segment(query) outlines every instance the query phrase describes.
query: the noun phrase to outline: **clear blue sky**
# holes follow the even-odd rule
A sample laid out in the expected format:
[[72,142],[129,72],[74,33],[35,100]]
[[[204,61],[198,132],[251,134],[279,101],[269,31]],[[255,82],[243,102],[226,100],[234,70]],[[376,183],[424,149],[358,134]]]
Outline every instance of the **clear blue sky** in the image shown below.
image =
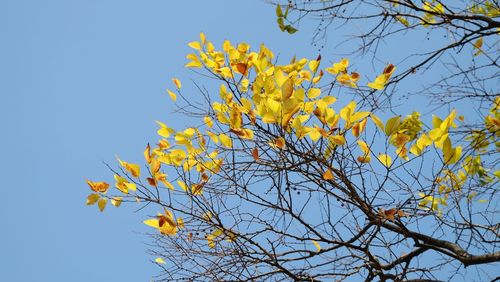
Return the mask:
[[154,119],[164,120],[175,126],[169,119],[169,99],[163,89],[171,86],[170,77],[181,77],[185,84],[197,75],[183,67],[189,49],[186,44],[197,39],[200,31],[204,31],[210,39],[221,44],[225,37],[235,42],[245,40],[255,45],[263,42],[286,55],[300,51],[303,56],[317,56],[316,52],[309,51],[310,34],[302,33],[292,37],[281,33],[275,25],[274,8],[259,0],[248,1],[84,0],[78,1],[58,0],[0,0],[0,161],[0,171],[2,191],[0,210],[0,281],[148,281],[158,270],[146,253],[148,238],[141,233],[148,230],[142,223],[145,214],[135,213],[133,209],[108,207],[102,214],[96,208],[84,206],[89,191],[84,178],[108,179],[111,175],[102,162],[115,163],[115,153],[127,160],[139,161],[145,144],[156,140]]
[[[318,52],[311,45],[312,27],[302,26],[300,32],[292,36],[280,32],[276,25],[273,7],[260,0],[188,1],[150,0],[137,1],[127,0],[0,0],[0,172],[2,191],[0,210],[0,281],[147,281],[159,270],[148,260],[155,259],[146,254],[148,238],[142,233],[148,230],[141,222],[145,216],[127,207],[116,209],[110,205],[103,214],[94,207],[84,206],[89,191],[84,179],[110,179],[110,173],[102,162],[115,163],[115,153],[127,160],[140,162],[145,143],[156,140],[154,119],[164,120],[174,127],[177,121],[169,120],[169,99],[164,90],[171,85],[170,77],[177,76],[186,84],[199,76],[183,68],[188,42],[197,39],[200,31],[205,32],[209,39],[219,46],[225,38],[235,42],[245,41],[255,46],[263,42],[286,59],[294,55],[315,58]],[[331,35],[322,57],[329,61],[339,59],[333,56],[336,38]]]

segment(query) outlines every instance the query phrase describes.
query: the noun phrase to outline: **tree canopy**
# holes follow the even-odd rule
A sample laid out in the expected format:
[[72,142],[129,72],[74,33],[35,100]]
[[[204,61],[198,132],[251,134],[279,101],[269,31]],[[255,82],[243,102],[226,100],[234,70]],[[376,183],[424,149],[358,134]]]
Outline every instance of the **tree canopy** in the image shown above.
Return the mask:
[[[150,226],[154,245],[151,250],[163,271],[159,280],[283,281],[433,281],[452,280],[456,278],[495,279],[495,274],[487,271],[500,262],[498,210],[500,103],[498,87],[498,40],[500,8],[497,3],[486,1],[377,1],[336,0],[275,3],[278,27],[291,34],[301,31],[302,22],[319,20],[313,40],[318,43],[335,30],[343,31],[361,22],[361,34],[352,33],[348,40],[359,40],[359,48],[342,57],[279,58],[264,43],[254,48],[246,43],[212,42],[203,34],[189,44],[186,67],[218,82],[217,89],[205,88],[202,80],[195,82],[200,99],[186,99],[180,79],[174,78],[167,92],[175,110],[172,118],[185,117],[191,125],[185,128],[170,128],[168,120],[157,122],[159,139],[155,145],[148,144],[143,152],[144,164],[136,164],[118,159],[119,167],[108,166],[116,182],[113,188],[105,181],[86,181],[92,191],[87,200],[88,205],[96,204],[102,212],[109,201],[118,208],[122,203],[154,207],[158,214],[145,215],[144,224]],[[434,34],[447,33],[446,40],[430,40],[429,50],[408,53],[405,61],[393,62],[380,58],[379,43],[392,37],[416,33]],[[432,114],[427,107],[406,113],[395,100],[405,96],[430,102],[433,106],[446,106],[446,114]],[[378,66],[379,71],[362,73],[353,64],[367,57]],[[431,70],[440,74],[425,81],[418,81],[413,75]],[[457,110],[465,103],[469,106],[467,113]]]

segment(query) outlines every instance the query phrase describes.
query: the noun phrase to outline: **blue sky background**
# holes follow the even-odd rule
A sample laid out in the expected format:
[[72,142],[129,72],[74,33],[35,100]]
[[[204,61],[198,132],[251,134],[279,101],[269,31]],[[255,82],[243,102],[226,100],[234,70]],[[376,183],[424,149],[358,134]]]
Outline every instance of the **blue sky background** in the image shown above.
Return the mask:
[[[143,234],[148,228],[141,223],[145,214],[134,212],[133,207],[115,208],[109,205],[103,214],[95,208],[84,205],[89,191],[84,179],[110,180],[111,174],[102,162],[115,163],[115,154],[130,162],[142,162],[142,151],[147,143],[157,140],[155,120],[162,120],[175,127],[184,121],[171,119],[170,100],[165,92],[166,87],[173,89],[170,78],[178,77],[187,85],[190,79],[200,79],[195,73],[184,68],[186,54],[190,51],[186,44],[197,39],[201,30],[219,47],[225,38],[235,42],[245,41],[256,47],[263,42],[287,61],[292,56],[315,58],[318,53],[311,43],[314,20],[309,27],[302,25],[299,32],[292,36],[280,32],[276,24],[273,7],[260,0],[179,1],[153,0],[136,1],[128,0],[45,0],[0,0],[0,170],[2,192],[0,210],[0,281],[147,281],[160,270],[149,261],[155,258],[146,254],[148,238]],[[336,45],[341,39],[331,34],[321,56],[328,62],[340,59]],[[391,49],[391,63],[403,59],[403,54]],[[400,45],[424,42],[423,37],[405,40]],[[389,53],[380,65],[372,66],[378,74],[389,59]],[[185,85],[184,92],[195,89]]]

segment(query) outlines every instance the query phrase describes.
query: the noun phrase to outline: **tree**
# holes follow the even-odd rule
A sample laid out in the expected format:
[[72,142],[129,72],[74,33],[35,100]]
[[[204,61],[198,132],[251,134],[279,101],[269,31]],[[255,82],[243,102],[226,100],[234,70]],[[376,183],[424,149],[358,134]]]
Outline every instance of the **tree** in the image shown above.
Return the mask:
[[[390,42],[387,47],[394,51],[404,45],[406,57],[398,65],[400,72],[389,82],[395,84],[417,73],[422,73],[434,67],[439,68],[439,75],[432,79],[427,79],[420,89],[411,91],[407,96],[413,96],[424,91],[434,102],[444,104],[464,99],[492,102],[495,98],[499,88],[490,89],[484,88],[488,83],[497,84],[498,70],[498,34],[500,30],[500,7],[497,1],[456,1],[370,0],[366,1],[336,0],[308,1],[290,0],[276,3],[277,7],[276,13],[280,30],[294,33],[305,18],[312,17],[319,19],[313,38],[313,44],[321,46],[327,39],[329,34],[349,33],[349,37],[342,43],[354,41],[359,47],[350,52],[350,56],[360,55],[380,62],[379,54],[384,53],[384,43]],[[400,39],[414,36],[425,36],[428,41],[425,45],[419,45],[414,49],[402,43]],[[473,57],[481,55],[481,60],[470,60],[470,55],[459,56],[474,46]],[[357,27],[356,34],[350,30],[353,26]],[[336,32],[328,33],[333,28]]]
[[[323,8],[317,10],[309,1],[277,6],[278,23],[285,32],[294,33],[306,14],[318,12],[324,20],[333,13],[332,23],[342,19],[346,23],[360,19],[378,19],[381,28],[361,36],[364,52],[395,32],[451,28],[454,35],[471,32],[460,43],[425,54],[420,62],[398,72],[400,66],[389,63],[369,80],[351,69],[353,60],[347,57],[326,64],[320,56],[315,59],[291,59],[289,63],[280,63],[264,44],[255,49],[244,43],[233,45],[226,40],[220,50],[201,33],[199,41],[188,43],[194,51],[189,55],[186,67],[198,69],[219,81],[218,96],[198,85],[200,102],[184,99],[180,79],[172,79],[175,91],[167,90],[180,115],[189,115],[193,121],[191,127],[175,130],[158,121],[160,141],[154,146],[147,145],[144,152],[145,168],[119,159],[119,170],[109,166],[116,182],[114,190],[107,182],[87,181],[92,191],[86,204],[96,204],[103,211],[109,199],[115,207],[126,201],[152,207],[159,212],[143,222],[152,228],[156,263],[164,269],[161,280],[241,280],[328,281],[332,280],[419,281],[451,280],[461,276],[470,277],[470,267],[478,271],[472,275],[477,279],[494,279],[496,274],[488,272],[488,265],[500,262],[498,210],[500,103],[497,83],[498,59],[497,30],[498,5],[486,1],[481,4],[473,2],[459,14],[439,1],[425,2],[418,6],[411,1],[346,1],[320,1]],[[461,113],[452,108],[444,115],[425,116],[418,112],[401,112],[392,102],[397,96],[402,81],[454,48],[469,48],[471,55],[466,57],[473,67],[464,69],[465,62],[458,62],[453,66],[462,70],[425,86],[439,102],[477,103],[481,106],[477,112]],[[350,8],[373,13],[362,16],[347,12]],[[468,78],[466,85],[456,77]],[[376,52],[364,54],[377,58]]]

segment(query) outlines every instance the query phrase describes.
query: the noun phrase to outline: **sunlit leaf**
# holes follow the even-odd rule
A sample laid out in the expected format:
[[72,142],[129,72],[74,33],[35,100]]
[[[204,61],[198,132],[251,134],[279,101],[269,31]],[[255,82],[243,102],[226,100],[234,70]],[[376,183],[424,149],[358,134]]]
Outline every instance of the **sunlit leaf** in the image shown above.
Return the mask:
[[194,41],[193,42],[189,42],[188,45],[188,46],[196,50],[201,50],[201,46],[200,42]]
[[227,148],[232,148],[232,139],[227,135],[222,133],[217,137],[219,137],[221,144]]
[[328,168],[323,174],[323,179],[326,180],[332,180],[334,177],[332,170]]
[[100,200],[99,198],[98,205],[99,209],[102,213],[103,212],[105,208],[107,203],[107,199],[105,198],[101,198]]
[[168,93],[171,99],[171,100],[175,102],[177,99],[177,95],[173,92],[168,89],[167,88],[167,93]]
[[211,128],[213,125],[213,121],[209,116],[205,116],[203,119],[206,125]]
[[379,154],[378,157],[379,160],[384,166],[389,167],[390,167],[392,163],[392,159],[389,155],[385,154]]
[[99,199],[101,197],[97,194],[90,194],[87,198],[86,206],[87,205],[91,205],[95,204]]
[[349,64],[349,60],[347,58],[343,58],[340,62],[334,63],[331,68],[326,68],[326,71],[330,73],[335,75],[341,73],[346,72]]
[[140,176],[140,167],[138,164],[134,164],[123,161],[118,158],[118,160],[121,166],[126,169],[129,173],[131,173],[133,177],[137,177],[136,178]]
[[182,87],[180,80],[176,78],[172,78],[172,82],[173,82],[177,89],[181,89],[181,85]]
[[374,123],[380,130],[385,132],[385,126],[381,119],[377,116],[373,114],[371,114],[370,117]]
[[313,240],[312,241],[313,245],[316,247],[317,251],[318,252],[322,251],[321,250],[321,247],[319,243],[317,241]]
[[307,93],[309,99],[313,99],[317,97],[321,94],[321,89],[317,88],[311,88]]
[[111,200],[112,205],[116,207],[119,207],[120,206],[122,202],[122,198],[120,197],[113,197]]
[[143,153],[145,159],[147,163],[151,163],[151,149],[149,143],[148,143]]
[[157,121],[156,122],[159,126],[160,124],[160,128],[157,132],[157,134],[165,138],[168,138],[173,132],[174,134],[174,130],[166,126],[167,125],[161,122]]
[[159,257],[155,259],[155,262],[159,264],[166,264],[166,262],[161,258]]
[[105,182],[93,182],[89,180],[86,180],[86,181],[89,186],[93,191],[98,192],[104,193],[108,190],[109,186],[109,184]]
[[474,54],[474,56],[477,56],[481,54],[482,53],[483,53],[482,49],[481,49],[483,45],[483,39],[481,36],[480,38],[476,40],[473,44],[474,48],[477,50]]

